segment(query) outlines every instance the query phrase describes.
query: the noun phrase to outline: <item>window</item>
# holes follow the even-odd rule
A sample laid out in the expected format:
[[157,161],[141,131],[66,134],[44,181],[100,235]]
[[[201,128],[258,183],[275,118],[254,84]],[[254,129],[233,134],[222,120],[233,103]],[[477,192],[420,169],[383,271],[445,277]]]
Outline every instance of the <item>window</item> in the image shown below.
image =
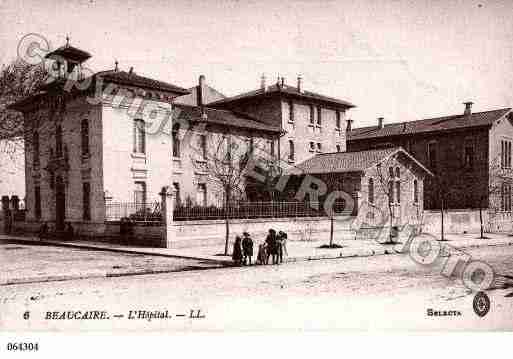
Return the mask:
[[509,183],[503,183],[501,189],[501,210],[504,211],[511,211],[511,184]]
[[368,184],[368,202],[372,204],[374,203],[374,180],[371,178],[370,177]]
[[145,204],[146,202],[146,183],[144,182],[135,182],[134,197],[134,202],[137,204]]
[[309,150],[310,152],[314,152],[315,150],[315,144],[312,140],[310,143],[309,141]]
[[207,202],[207,197],[206,184],[202,183],[200,184],[198,184],[197,191],[197,196],[196,201],[197,199],[197,204],[202,206],[206,206]]
[[414,180],[413,185],[413,199],[415,204],[418,204],[419,200],[418,195],[418,181],[416,180]]
[[395,169],[395,175],[396,181],[395,185],[396,189],[396,202],[399,203],[401,202],[401,190],[400,173],[400,169],[401,168],[397,167]]
[[83,211],[83,220],[90,220],[91,218],[90,203],[90,183],[84,181],[83,186],[83,195],[82,199]]
[[62,157],[63,153],[62,133],[62,128],[59,124],[56,128],[56,139],[55,137],[56,143],[56,155],[58,158]]
[[[207,146],[206,135],[200,135],[199,138],[199,145],[200,155],[202,160],[207,160]],[[173,156],[175,156],[175,153],[173,148]],[[179,155],[179,149],[177,149],[178,153]]]
[[35,187],[34,196],[34,207],[35,217],[40,220],[42,211],[41,208],[41,200],[40,187],[38,186]]
[[389,180],[388,185],[388,195],[389,203],[394,203],[394,182],[393,180]]
[[341,152],[341,147],[338,143],[336,146],[336,150],[337,152]]
[[144,154],[145,152],[145,128],[144,130],[145,125],[143,120],[141,119],[135,119],[134,122],[134,147],[133,152],[138,153]]
[[321,143],[317,143],[317,150],[318,152],[322,152],[322,144]]
[[288,104],[289,106],[288,111],[289,109],[289,122],[293,123],[295,119],[294,116],[294,105],[292,101],[291,100]]
[[340,129],[341,127],[341,114],[339,110],[336,110],[336,129]]
[[231,163],[232,159],[232,146],[231,139],[229,136],[225,136],[224,138],[225,144],[226,142],[225,157],[225,161],[229,163]]
[[294,161],[295,156],[295,152],[294,143],[292,140],[289,140],[289,161]]
[[81,143],[82,155],[85,156],[89,155],[90,150],[89,143],[89,123],[88,119],[83,119],[81,122]]
[[254,151],[254,141],[253,137],[250,137],[249,140],[249,145],[247,150],[248,150],[251,155]]
[[319,107],[317,109],[317,125],[320,126],[322,125],[322,109],[323,108]]
[[437,152],[436,143],[434,142],[432,142],[428,144],[428,160],[429,166],[431,170],[436,170],[437,162]]
[[389,167],[389,176],[392,180],[394,177],[394,171],[393,167]]
[[511,141],[503,140],[501,142],[501,168],[511,168]]
[[175,206],[179,206],[181,202],[180,186],[178,182],[173,182],[173,195],[175,202]]
[[313,105],[310,105],[310,124],[312,124],[313,125],[315,120],[314,119],[315,110]]
[[172,154],[174,158],[179,158],[180,156],[180,147],[181,147],[179,135],[179,130],[180,126],[177,124],[175,124],[172,129]]
[[274,157],[275,153],[275,144],[273,140],[271,140],[269,141],[270,153],[271,157]]
[[466,140],[465,143],[464,147],[463,166],[468,169],[472,169],[473,168],[474,156],[474,147],[472,141],[473,140]]
[[51,189],[54,189],[55,185],[55,173],[54,171],[50,171],[49,178],[49,185]]
[[39,166],[40,160],[40,151],[39,138],[39,134],[36,130],[33,135],[33,160],[34,166]]

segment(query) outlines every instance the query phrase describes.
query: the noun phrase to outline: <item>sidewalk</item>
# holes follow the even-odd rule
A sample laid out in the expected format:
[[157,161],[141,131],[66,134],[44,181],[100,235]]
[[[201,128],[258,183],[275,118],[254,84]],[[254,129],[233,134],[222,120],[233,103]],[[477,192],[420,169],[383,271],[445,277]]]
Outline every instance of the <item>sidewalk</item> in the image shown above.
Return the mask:
[[[39,244],[96,250],[177,258],[201,260],[224,265],[232,265],[231,256],[222,255],[225,245],[173,249],[169,248],[156,248],[127,246],[103,242],[46,240],[42,241],[35,237],[28,237],[9,235],[0,235],[0,240],[7,240],[27,244]],[[366,257],[375,255],[398,254],[397,245],[381,244],[371,240],[335,240],[335,243],[342,246],[342,248],[318,248],[327,242],[316,241],[288,241],[287,245],[288,255],[284,258],[284,262],[295,262],[313,260],[355,257]],[[480,239],[478,234],[464,234],[452,235],[448,234],[443,244],[460,249],[488,246],[513,245],[513,237],[506,234],[486,234],[487,239]],[[256,241],[254,247],[256,253],[259,241]]]

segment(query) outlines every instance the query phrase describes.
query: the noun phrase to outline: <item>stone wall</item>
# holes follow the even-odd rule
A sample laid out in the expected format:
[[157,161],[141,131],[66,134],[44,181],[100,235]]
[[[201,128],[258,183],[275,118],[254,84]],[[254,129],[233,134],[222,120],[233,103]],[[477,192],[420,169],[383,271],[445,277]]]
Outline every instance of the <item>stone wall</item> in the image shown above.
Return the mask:
[[[257,245],[264,241],[269,229],[272,228],[277,231],[281,230],[287,232],[289,241],[315,241],[320,240],[329,243],[331,223],[328,218],[270,218],[268,219],[244,219],[230,220],[230,242],[232,243],[237,234],[241,235],[245,231],[249,232]],[[175,239],[172,240],[172,248],[191,247],[209,245],[222,245],[225,240],[225,222],[222,220],[212,220],[208,221],[198,221],[176,222],[174,224]],[[355,234],[350,228],[353,217],[334,218],[334,241],[345,239],[355,239]]]
[[[473,209],[463,209],[461,210],[448,210],[444,212],[444,233],[449,234],[480,233],[480,217],[479,210]],[[512,217],[510,213],[495,213],[484,210],[482,213],[485,232],[498,233],[508,233],[512,231]],[[433,234],[439,236],[441,232],[441,215],[440,211],[425,211],[423,218],[423,232]]]

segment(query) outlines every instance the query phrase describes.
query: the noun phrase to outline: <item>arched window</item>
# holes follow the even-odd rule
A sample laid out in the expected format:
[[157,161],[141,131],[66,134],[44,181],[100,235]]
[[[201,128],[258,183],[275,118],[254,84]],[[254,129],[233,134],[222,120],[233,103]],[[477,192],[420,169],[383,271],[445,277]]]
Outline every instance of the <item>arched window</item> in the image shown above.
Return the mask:
[[368,184],[368,202],[372,204],[374,203],[374,180],[371,178],[370,177]]
[[58,157],[62,157],[63,153],[62,136],[62,128],[59,124],[56,129],[56,156]]
[[89,145],[89,123],[88,119],[83,119],[81,122],[81,141],[82,155],[86,156],[89,155],[90,148]]
[[396,202],[399,203],[401,202],[401,191],[400,172],[400,168],[396,166],[395,170],[396,184],[395,182],[396,192]]
[[173,157],[179,158],[180,156],[180,145],[179,132],[180,126],[179,124],[175,124],[173,127],[172,133],[173,147]]
[[38,166],[40,162],[40,150],[39,139],[39,135],[38,131],[34,131],[33,136],[33,162],[35,166]]
[[413,187],[414,193],[413,192],[414,197],[413,199],[416,204],[418,203],[418,181],[415,179],[413,183]]
[[295,156],[295,152],[294,143],[292,140],[289,140],[289,159],[290,161],[294,161]]

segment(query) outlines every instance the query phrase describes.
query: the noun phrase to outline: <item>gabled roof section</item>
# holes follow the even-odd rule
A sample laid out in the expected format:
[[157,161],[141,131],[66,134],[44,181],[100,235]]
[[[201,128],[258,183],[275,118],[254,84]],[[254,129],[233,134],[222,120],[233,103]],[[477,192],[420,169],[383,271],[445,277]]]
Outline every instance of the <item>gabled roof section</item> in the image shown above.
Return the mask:
[[[198,99],[198,91],[199,85],[189,88],[190,94],[184,95],[174,98],[173,103],[193,106],[197,105]],[[204,105],[208,105],[213,102],[221,100],[226,98],[226,96],[211,86],[207,84],[204,85],[203,102]]]
[[405,155],[408,159],[414,162],[421,170],[430,175],[434,175],[429,170],[408,153],[401,147],[386,148],[351,152],[339,152],[320,154],[306,160],[290,169],[287,174],[292,175],[338,173],[346,173],[363,172],[375,165],[383,162],[394,155],[401,154]]
[[425,119],[415,121],[387,124],[381,129],[375,126],[356,128],[347,133],[347,140],[352,141],[364,139],[379,138],[394,136],[422,133],[445,131],[484,126],[490,126],[496,121],[511,111],[511,108],[504,108],[502,109],[473,113],[469,115],[464,114]]
[[300,97],[309,100],[315,100],[349,108],[356,107],[352,103],[339,99],[308,91],[298,91],[297,87],[287,85],[283,85],[274,84],[276,85],[269,86],[265,89],[259,89],[247,92],[231,97],[211,103],[211,106],[219,106],[230,103],[244,100],[248,100],[272,94],[282,94],[296,97]]
[[228,127],[243,128],[243,129],[256,130],[277,134],[281,132],[280,128],[268,125],[260,122],[245,114],[239,114],[232,111],[216,109],[205,107],[203,109],[206,116],[203,116],[201,107],[178,104],[173,104],[173,119],[177,119],[195,122],[204,122]]
[[110,71],[97,72],[94,76],[103,78],[106,81],[122,85],[129,85],[144,88],[157,90],[161,91],[170,92],[177,94],[190,94],[189,90],[175,85],[146,77],[138,75],[133,72],[120,71],[110,70]]

